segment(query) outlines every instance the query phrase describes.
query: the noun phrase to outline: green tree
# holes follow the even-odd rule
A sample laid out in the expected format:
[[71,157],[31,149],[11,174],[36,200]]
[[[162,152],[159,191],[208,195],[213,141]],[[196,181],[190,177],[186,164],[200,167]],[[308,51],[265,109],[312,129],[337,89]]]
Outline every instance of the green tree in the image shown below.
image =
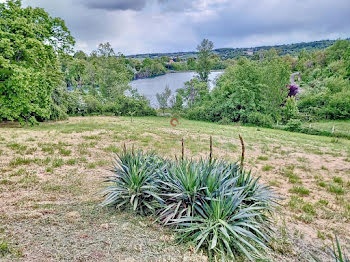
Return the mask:
[[193,108],[194,106],[198,106],[202,104],[208,97],[209,95],[209,91],[208,84],[209,83],[200,81],[198,78],[194,78],[189,81],[185,82],[184,87],[185,88],[179,89],[178,88],[178,93],[183,96],[183,97],[186,102],[188,107]]
[[159,106],[162,110],[164,115],[165,111],[165,110],[168,106],[168,101],[171,95],[171,91],[167,85],[163,93],[157,93],[156,96]]
[[183,98],[180,93],[177,92],[176,96],[172,96],[171,102],[171,106],[174,111],[179,111],[183,109]]
[[117,56],[114,55],[115,53],[108,42],[105,44],[100,44],[98,50],[93,52],[92,56],[90,61],[94,67],[96,77],[95,81],[103,97],[108,100],[115,100],[119,96],[123,96],[125,91],[129,89],[128,83],[130,82],[133,76],[132,72],[127,69],[127,65],[125,57],[121,55]]
[[50,118],[53,101],[52,94],[55,87],[60,85],[63,78],[58,63],[58,55],[71,52],[74,40],[62,19],[50,17],[43,9],[29,7],[23,8],[19,0],[10,0],[0,4],[0,119],[26,121],[34,122],[37,120],[41,120]]
[[212,65],[210,57],[213,47],[213,42],[207,39],[203,39],[203,40],[200,45],[197,46],[198,56],[196,70],[197,74],[198,73],[201,80],[207,82],[210,71],[212,69]]
[[292,97],[288,97],[285,104],[283,108],[283,116],[282,120],[286,123],[291,119],[297,119],[298,117],[299,112],[298,109],[295,97],[294,96]]
[[195,58],[191,57],[190,56],[187,60],[187,65],[189,70],[195,70],[196,68],[196,63]]

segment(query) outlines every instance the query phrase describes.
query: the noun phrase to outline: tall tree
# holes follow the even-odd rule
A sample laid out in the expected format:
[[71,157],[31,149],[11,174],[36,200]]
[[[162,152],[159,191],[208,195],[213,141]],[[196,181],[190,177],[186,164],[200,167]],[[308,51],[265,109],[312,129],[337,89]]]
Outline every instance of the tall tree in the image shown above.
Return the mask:
[[157,92],[156,97],[158,101],[159,105],[163,112],[164,115],[165,111],[165,110],[168,106],[168,101],[171,95],[171,91],[167,85],[163,93],[158,93]]
[[125,91],[129,88],[128,84],[131,80],[133,76],[132,72],[128,71],[125,57],[121,55],[115,57],[115,52],[108,42],[105,44],[100,44],[97,51],[94,51],[92,55],[91,61],[95,68],[97,78],[96,82],[103,97],[107,99],[114,101],[119,96],[123,96]]
[[211,41],[207,39],[203,39],[200,45],[197,46],[198,56],[196,71],[198,73],[201,80],[206,82],[208,81],[208,77],[212,66],[210,56],[214,46],[212,41]]
[[50,17],[43,9],[30,7],[22,8],[20,0],[9,0],[4,3],[0,3],[0,119],[11,120],[29,121],[34,122],[38,120],[50,118],[52,102],[52,93],[54,88],[60,84],[63,78],[58,63],[58,54],[71,52],[74,44],[74,40],[62,19]]

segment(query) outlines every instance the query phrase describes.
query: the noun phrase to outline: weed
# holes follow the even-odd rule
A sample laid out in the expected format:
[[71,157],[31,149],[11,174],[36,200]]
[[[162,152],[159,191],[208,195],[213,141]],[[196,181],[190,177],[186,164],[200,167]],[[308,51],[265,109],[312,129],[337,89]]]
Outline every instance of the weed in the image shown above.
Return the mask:
[[296,216],[296,220],[297,219],[305,223],[307,223],[307,224],[312,222],[314,218],[314,216],[310,214],[301,214],[300,216]]
[[333,179],[333,183],[334,182],[338,184],[343,184],[343,181],[341,177],[334,177]]
[[326,183],[324,181],[320,181],[316,183],[319,185],[319,186],[324,188],[325,186],[326,188]]
[[24,152],[27,148],[27,146],[26,145],[22,145],[18,143],[10,143],[6,145],[6,146],[17,153],[21,154],[25,153]]
[[271,186],[278,187],[280,186],[280,182],[279,181],[275,179],[276,180],[273,180],[269,181],[269,185]]
[[31,163],[32,163],[33,160],[28,158],[22,157],[16,157],[16,158],[11,160],[9,164],[9,165],[14,167],[16,166],[23,165],[27,165]]
[[77,159],[73,158],[69,159],[66,161],[67,166],[68,165],[74,165],[79,161]]
[[321,168],[323,170],[328,170],[328,168],[322,165]]
[[268,156],[258,156],[258,158],[256,159],[264,161],[268,160]]
[[26,188],[31,187],[39,183],[39,179],[35,173],[26,173],[18,182],[22,187]]
[[53,158],[52,164],[52,168],[56,168],[60,167],[64,165],[64,160],[60,158],[55,158],[54,160]]
[[302,210],[306,213],[311,215],[315,215],[316,214],[316,210],[315,209],[311,203],[306,203],[302,206]]
[[302,186],[292,186],[294,187],[290,189],[289,192],[299,194],[297,195],[304,196],[308,196],[310,194],[310,190],[305,188]]
[[92,169],[96,168],[96,163],[92,162],[89,163],[85,166],[90,169]]
[[322,240],[325,240],[326,239],[325,234],[320,231],[317,231],[317,237]]
[[344,188],[336,184],[330,184],[328,187],[328,191],[332,193],[334,193],[338,195],[341,195],[345,193],[344,189],[342,189]]
[[272,167],[274,166],[269,165],[266,165],[262,167],[262,171],[269,171],[274,168]]
[[8,242],[3,240],[1,240],[0,243],[0,257],[3,257],[11,253],[11,250]]
[[59,152],[62,156],[70,156],[72,152],[71,150],[63,148],[61,148],[60,147]]
[[120,151],[121,150],[117,147],[113,145],[111,145],[109,146],[105,148],[104,147],[104,151],[108,152],[119,153]]
[[10,177],[19,176],[20,176],[26,173],[26,170],[23,168],[22,168],[18,169],[18,170],[14,172],[9,175]]
[[25,153],[27,155],[31,155],[38,150],[37,149],[36,147],[32,147],[28,149],[27,150]]
[[300,184],[301,184],[301,180],[299,176],[293,173],[294,167],[293,165],[293,168],[291,168],[289,167],[291,166],[287,167],[286,168],[284,171],[284,175],[289,178],[289,182],[293,184],[299,183]]
[[92,135],[88,136],[82,136],[83,139],[88,140],[99,140],[100,138],[100,136],[98,135]]
[[288,203],[288,206],[293,210],[299,210],[302,205],[304,202],[304,200],[303,199],[296,196],[292,196]]
[[327,206],[328,204],[328,202],[329,201],[325,200],[322,199],[318,201],[318,203],[324,206]]
[[8,185],[13,184],[13,182],[7,179],[1,179],[0,181],[0,185]]

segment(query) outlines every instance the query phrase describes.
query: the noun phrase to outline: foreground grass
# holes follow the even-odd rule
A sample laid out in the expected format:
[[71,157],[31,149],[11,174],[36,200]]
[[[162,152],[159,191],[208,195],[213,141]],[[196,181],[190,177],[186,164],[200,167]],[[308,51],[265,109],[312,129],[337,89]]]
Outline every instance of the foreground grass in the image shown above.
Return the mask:
[[180,119],[180,125],[172,127],[168,118],[134,118],[132,123],[128,117],[76,117],[67,121],[48,123],[29,128],[2,127],[0,137],[0,243],[4,243],[4,259],[11,261],[20,258],[26,261],[68,260],[73,261],[205,261],[205,257],[193,253],[186,246],[175,246],[171,233],[158,227],[148,218],[135,217],[127,212],[119,213],[112,210],[99,208],[101,196],[95,193],[101,189],[103,178],[108,174],[114,153],[120,152],[123,144],[154,151],[167,158],[179,157],[181,150],[181,138],[185,139],[185,155],[189,158],[208,157],[209,137],[213,135],[214,156],[232,161],[240,160],[240,148],[238,133],[242,133],[246,146],[246,167],[253,170],[254,175],[261,175],[263,182],[270,184],[282,196],[280,212],[274,216],[277,234],[271,244],[274,250],[270,257],[271,261],[308,261],[307,251],[319,252],[328,261],[322,250],[325,244],[329,244],[334,231],[349,246],[350,208],[350,141],[343,139],[334,140],[330,137],[315,136],[261,128],[221,125]]

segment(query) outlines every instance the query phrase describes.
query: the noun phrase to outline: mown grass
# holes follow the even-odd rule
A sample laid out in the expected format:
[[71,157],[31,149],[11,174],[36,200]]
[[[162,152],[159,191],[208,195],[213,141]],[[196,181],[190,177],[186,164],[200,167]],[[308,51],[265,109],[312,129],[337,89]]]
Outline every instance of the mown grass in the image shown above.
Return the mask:
[[[305,122],[304,127],[311,127],[317,130],[323,131],[334,132],[335,135],[339,134],[343,134],[349,136],[350,136],[350,120],[338,120],[334,121],[322,121],[318,122],[306,123]],[[334,143],[337,140],[333,140]],[[333,129],[334,126],[334,131]]]
[[[331,137],[293,133],[280,130],[232,125],[225,125],[180,119],[180,125],[172,127],[168,118],[146,117],[135,117],[132,123],[128,117],[79,117],[61,122],[43,123],[38,126],[21,128],[2,128],[0,156],[0,209],[6,210],[6,216],[0,213],[0,219],[7,226],[29,260],[36,260],[37,251],[46,248],[54,256],[73,260],[77,258],[84,259],[97,250],[108,257],[93,258],[100,261],[122,261],[129,258],[139,261],[158,261],[153,257],[156,253],[161,261],[183,261],[187,246],[174,246],[174,242],[163,241],[170,234],[162,232],[151,223],[144,222],[147,226],[138,226],[141,218],[128,215],[126,219],[123,214],[108,210],[98,209],[97,205],[101,199],[97,193],[101,188],[104,177],[109,174],[114,154],[122,152],[124,142],[129,149],[133,146],[148,151],[156,151],[159,155],[172,159],[179,158],[181,154],[181,138],[185,139],[185,158],[207,158],[209,150],[209,136],[213,137],[214,157],[234,162],[240,160],[241,149],[238,134],[242,134],[246,146],[245,167],[257,176],[261,176],[261,181],[271,185],[281,196],[282,212],[278,214],[274,226],[280,234],[273,244],[276,250],[271,261],[308,260],[302,250],[309,248],[321,248],[324,243],[316,241],[328,241],[332,231],[343,232],[346,237],[350,237],[346,229],[350,226],[350,160],[350,141],[340,138],[336,141]],[[76,211],[80,213],[81,220],[65,220],[65,212]],[[68,232],[73,235],[69,249],[63,236]],[[43,233],[42,228],[53,231],[47,236]],[[92,237],[83,226],[95,232]],[[99,227],[108,222],[109,229]],[[88,244],[98,240],[105,241],[97,244]],[[200,256],[188,261],[201,261]],[[299,242],[304,244],[299,248],[295,248]],[[112,242],[116,244],[111,247],[107,246]],[[84,247],[84,251],[80,248],[79,243]],[[147,244],[151,238],[153,244]],[[309,231],[303,234],[305,228]],[[110,248],[111,252],[105,252]]]

